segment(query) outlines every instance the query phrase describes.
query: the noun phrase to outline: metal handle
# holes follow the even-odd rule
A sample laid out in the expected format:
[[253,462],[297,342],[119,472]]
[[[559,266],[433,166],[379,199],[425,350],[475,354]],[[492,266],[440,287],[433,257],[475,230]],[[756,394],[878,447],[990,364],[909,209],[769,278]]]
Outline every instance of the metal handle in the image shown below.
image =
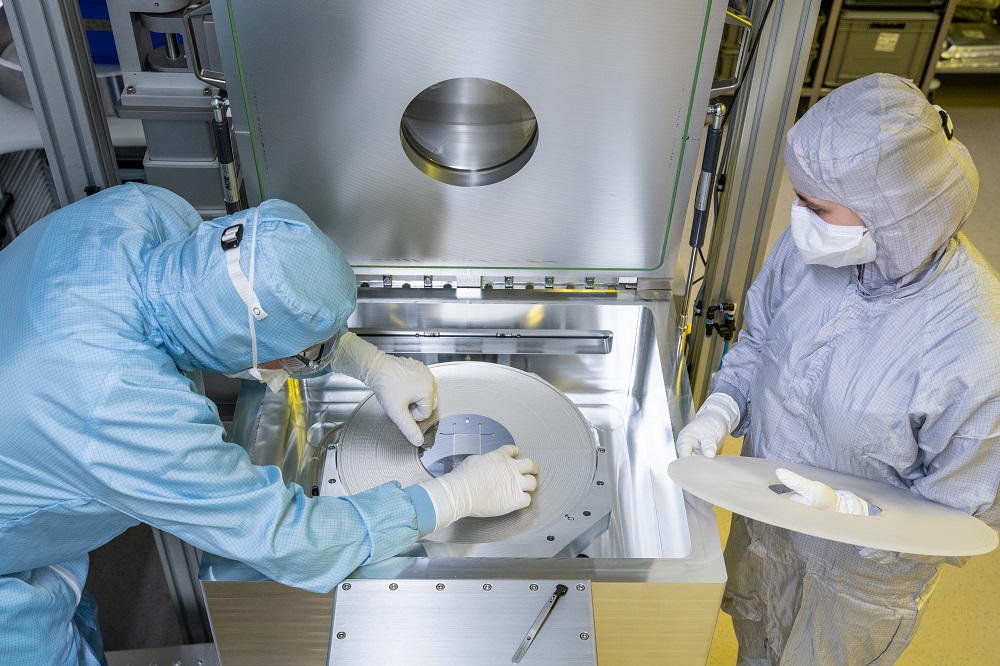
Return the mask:
[[736,62],[734,68],[734,74],[732,78],[715,81],[711,90],[709,99],[713,99],[735,90],[741,84],[741,73],[749,54],[751,40],[752,24],[748,17],[729,8],[726,14],[725,24],[739,26],[742,30]]
[[196,77],[207,84],[224,89],[226,84],[223,72],[205,69],[202,65],[202,61],[194,34],[194,18],[198,16],[210,15],[212,12],[209,0],[203,0],[191,6],[183,12],[183,20],[185,32],[185,39],[192,62],[192,68]]
[[529,647],[554,607],[557,601],[568,592],[568,587],[562,584],[558,584],[554,593],[550,596],[528,631],[511,660],[511,662],[516,664],[520,662]]

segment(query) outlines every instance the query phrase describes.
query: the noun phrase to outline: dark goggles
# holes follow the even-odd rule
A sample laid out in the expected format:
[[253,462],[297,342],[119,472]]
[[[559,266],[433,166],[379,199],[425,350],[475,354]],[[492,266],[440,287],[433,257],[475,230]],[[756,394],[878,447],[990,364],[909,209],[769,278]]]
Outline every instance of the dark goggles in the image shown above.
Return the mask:
[[336,340],[332,338],[313,346],[296,355],[279,359],[282,369],[291,376],[304,375],[319,371],[326,367],[332,360],[336,349]]

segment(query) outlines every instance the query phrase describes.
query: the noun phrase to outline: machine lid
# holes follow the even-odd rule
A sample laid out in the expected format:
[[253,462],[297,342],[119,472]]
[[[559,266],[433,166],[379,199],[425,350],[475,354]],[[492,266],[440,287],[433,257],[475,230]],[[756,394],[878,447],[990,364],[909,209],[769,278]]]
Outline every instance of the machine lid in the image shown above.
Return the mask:
[[235,74],[229,88],[249,201],[280,197],[298,204],[333,238],[360,273],[496,272],[671,277],[683,234],[726,3],[701,0],[655,3],[637,0],[581,6],[569,0],[515,0],[499,3],[440,0],[435,2],[328,0],[320,13],[292,0],[229,0]]

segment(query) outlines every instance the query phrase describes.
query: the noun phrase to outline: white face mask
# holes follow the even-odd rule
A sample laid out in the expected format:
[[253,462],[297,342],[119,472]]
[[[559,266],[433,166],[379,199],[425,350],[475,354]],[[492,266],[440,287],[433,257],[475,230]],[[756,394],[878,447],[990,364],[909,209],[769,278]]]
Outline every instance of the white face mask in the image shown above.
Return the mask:
[[876,247],[871,234],[862,226],[842,226],[829,224],[807,207],[793,204],[791,214],[791,235],[806,264],[819,264],[834,267],[865,264],[875,260],[876,254]]
[[235,373],[224,373],[227,377],[252,380],[258,381],[267,384],[268,388],[273,392],[277,392],[282,388],[289,377],[288,373],[283,370],[279,370],[260,368],[250,369]]

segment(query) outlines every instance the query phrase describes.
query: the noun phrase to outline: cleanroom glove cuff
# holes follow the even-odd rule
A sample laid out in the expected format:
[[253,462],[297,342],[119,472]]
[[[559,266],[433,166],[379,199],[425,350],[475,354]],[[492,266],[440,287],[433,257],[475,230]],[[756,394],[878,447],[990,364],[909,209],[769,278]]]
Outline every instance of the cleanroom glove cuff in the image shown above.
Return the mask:
[[727,394],[717,392],[709,395],[693,419],[678,434],[676,445],[678,457],[685,457],[698,454],[708,457],[714,457],[728,434],[740,423],[740,410],[735,400]]
[[435,529],[440,529],[461,518],[468,517],[490,517],[503,515],[528,506],[531,501],[530,493],[537,488],[538,465],[534,460],[518,457],[519,451],[515,445],[506,445],[488,453],[470,456],[464,460],[450,473],[417,484],[425,490],[433,505],[436,518]]
[[413,504],[416,516],[416,523],[417,529],[421,537],[425,536],[435,530],[436,526],[436,515],[433,503],[425,489],[419,485],[413,485],[402,489],[409,497]]
[[427,366],[416,360],[387,354],[351,332],[346,332],[339,339],[334,357],[330,365],[331,369],[359,380],[371,388],[376,398],[390,419],[413,445],[420,446],[423,442],[423,435],[416,421],[428,418],[437,405],[437,388],[435,380]]
[[869,506],[867,502],[850,491],[836,490],[828,485],[820,482],[807,479],[787,469],[780,468],[775,471],[779,481],[791,490],[784,496],[793,501],[825,510],[854,515],[865,516],[869,515]]

